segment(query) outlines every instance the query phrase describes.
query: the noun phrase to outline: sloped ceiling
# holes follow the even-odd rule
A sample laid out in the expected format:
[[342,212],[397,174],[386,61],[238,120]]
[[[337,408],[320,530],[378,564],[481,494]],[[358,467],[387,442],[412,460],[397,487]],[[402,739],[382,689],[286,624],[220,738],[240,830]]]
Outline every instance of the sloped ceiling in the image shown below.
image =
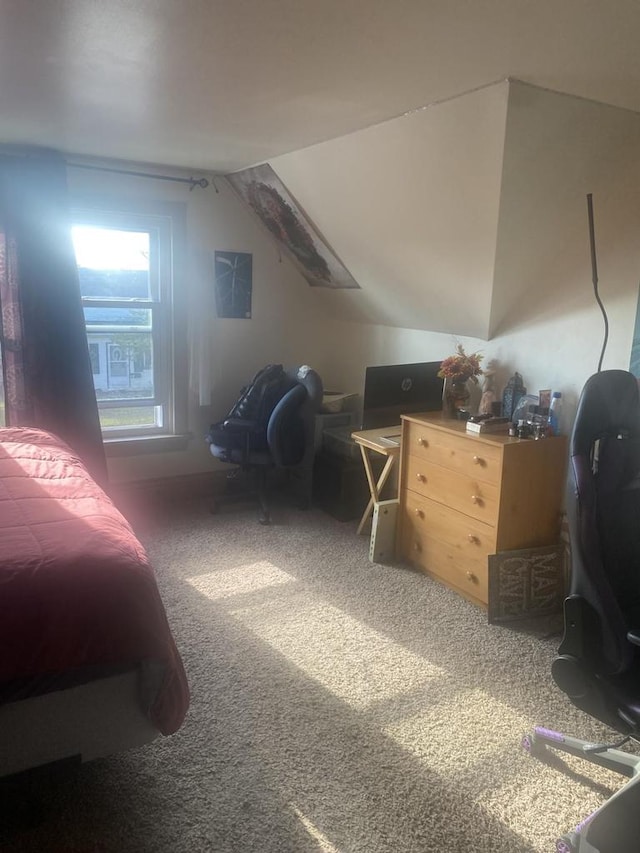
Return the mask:
[[489,330],[507,105],[509,86],[504,82],[447,102],[271,161],[271,166],[358,283],[362,290],[320,290],[315,296],[334,317],[390,326],[448,332],[487,338]]
[[[46,145],[69,153],[222,174],[269,161],[363,288],[356,292],[319,291],[315,296],[334,317],[487,338],[516,321],[525,252],[512,251],[518,239],[528,241],[530,258],[539,248],[526,228],[509,233],[507,210],[523,212],[521,195],[504,193],[503,165],[529,167],[526,156],[504,159],[509,79],[640,113],[640,4],[635,0],[538,0],[490,0],[481,4],[460,0],[215,0],[48,0],[44,3],[7,0],[0,5],[0,143]],[[601,152],[618,150],[603,136]],[[525,136],[512,135],[526,149]]]
[[[507,81],[271,161],[272,167],[309,218],[360,285],[360,290],[315,289],[314,297],[334,318],[394,327],[439,332],[488,339],[532,323],[539,303],[556,305],[558,311],[572,311],[563,296],[577,276],[585,277],[584,266],[588,257],[586,195],[595,193],[599,204],[622,194],[635,197],[640,174],[640,114],[516,82]],[[628,203],[619,197],[614,202],[618,217]],[[638,216],[626,213],[626,229]],[[539,298],[554,292],[553,300]]]
[[490,0],[480,3],[459,0],[181,0],[6,0],[0,6],[0,121],[2,142],[46,145],[74,153],[222,172],[231,171],[358,130],[404,113],[510,77],[544,87],[640,111],[640,4],[635,0],[536,0]]

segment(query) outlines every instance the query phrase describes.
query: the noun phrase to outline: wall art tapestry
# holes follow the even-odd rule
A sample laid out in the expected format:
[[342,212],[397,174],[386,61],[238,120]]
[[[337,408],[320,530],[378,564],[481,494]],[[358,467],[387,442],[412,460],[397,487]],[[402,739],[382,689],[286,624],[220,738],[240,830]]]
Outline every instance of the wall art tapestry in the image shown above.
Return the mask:
[[238,318],[247,319],[251,318],[252,298],[252,254],[243,252],[215,251],[214,256],[215,288],[217,317],[222,318]]
[[265,164],[226,175],[226,179],[237,193],[249,206],[271,233],[284,253],[290,258],[311,286],[334,288],[359,288],[358,284],[333,252],[269,165]]

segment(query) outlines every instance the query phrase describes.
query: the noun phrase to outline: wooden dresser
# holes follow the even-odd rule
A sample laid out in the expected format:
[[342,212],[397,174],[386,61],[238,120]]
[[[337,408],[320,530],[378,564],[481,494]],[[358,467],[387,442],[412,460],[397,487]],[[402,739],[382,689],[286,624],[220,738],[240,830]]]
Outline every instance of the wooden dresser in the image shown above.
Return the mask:
[[488,554],[557,544],[559,535],[568,450],[566,438],[561,436],[534,441],[493,434],[477,435],[466,432],[465,423],[443,418],[441,414],[403,415],[401,462],[399,478],[398,556],[479,604],[488,605]]

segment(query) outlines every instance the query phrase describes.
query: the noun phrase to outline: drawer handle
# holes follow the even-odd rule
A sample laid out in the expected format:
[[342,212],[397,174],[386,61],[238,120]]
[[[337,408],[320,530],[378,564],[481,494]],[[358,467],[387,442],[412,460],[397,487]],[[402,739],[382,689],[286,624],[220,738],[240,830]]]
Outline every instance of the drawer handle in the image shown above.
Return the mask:
[[483,503],[482,497],[475,494],[471,496],[471,500],[473,504],[480,505],[484,504]]
[[477,455],[473,455],[473,463],[479,465],[484,466],[485,464],[485,460],[481,457]]
[[473,572],[469,570],[466,573],[466,575],[468,580],[473,583],[477,583],[477,578]]
[[415,511],[415,515],[420,518],[424,518],[424,513],[420,508],[416,508]]
[[426,447],[428,446],[428,442],[425,438],[421,437],[417,439],[418,446]]
[[468,537],[468,541],[473,544],[480,544],[480,540],[479,537],[469,532]]
[[418,473],[417,476],[417,480],[420,482],[426,482],[426,478],[424,474],[420,473]]
[[421,552],[422,550],[421,544],[419,542],[415,542],[413,548],[415,552]]

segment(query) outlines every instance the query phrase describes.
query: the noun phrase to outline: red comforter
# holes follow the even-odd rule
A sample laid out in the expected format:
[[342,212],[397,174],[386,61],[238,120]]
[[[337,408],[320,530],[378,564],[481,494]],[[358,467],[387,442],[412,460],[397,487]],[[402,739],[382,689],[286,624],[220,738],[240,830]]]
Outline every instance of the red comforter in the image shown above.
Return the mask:
[[50,433],[24,428],[0,430],[0,685],[67,672],[145,664],[163,667],[162,681],[147,713],[160,732],[169,734],[179,729],[189,705],[188,686],[182,663],[172,637],[151,565],[130,526],[66,444]]

